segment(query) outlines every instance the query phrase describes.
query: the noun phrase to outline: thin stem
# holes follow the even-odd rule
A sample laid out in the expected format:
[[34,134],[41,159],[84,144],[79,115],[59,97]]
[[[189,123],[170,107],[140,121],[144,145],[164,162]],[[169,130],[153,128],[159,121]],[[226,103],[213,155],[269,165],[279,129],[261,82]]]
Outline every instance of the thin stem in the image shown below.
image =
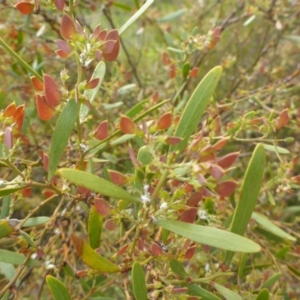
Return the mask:
[[31,216],[35,214],[41,207],[53,199],[57,197],[56,193],[55,195],[53,195],[48,198],[39,204],[39,205],[29,212],[27,216],[22,220],[18,224],[15,228],[15,230],[20,230],[21,228]]
[[14,58],[28,71],[34,75],[41,81],[43,81],[43,80],[42,76],[38,73],[22,59],[2,38],[0,38],[0,44],[4,49],[7,52]]
[[29,260],[31,255],[31,253],[27,255],[22,265],[21,264],[13,277],[9,282],[0,292],[0,299],[1,297],[1,300],[4,295],[14,284],[19,277],[23,270],[26,266],[26,264]]

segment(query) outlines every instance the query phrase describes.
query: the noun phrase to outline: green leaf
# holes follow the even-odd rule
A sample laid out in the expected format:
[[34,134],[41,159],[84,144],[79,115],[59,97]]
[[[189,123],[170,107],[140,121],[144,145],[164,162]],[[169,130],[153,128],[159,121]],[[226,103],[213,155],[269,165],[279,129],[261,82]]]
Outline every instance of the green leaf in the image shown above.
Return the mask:
[[0,189],[0,197],[6,196],[15,192],[22,189],[26,186],[25,183],[10,183],[12,184],[7,184],[5,187],[1,188]]
[[177,150],[182,151],[187,144],[190,137],[195,131],[208,104],[214,92],[222,73],[222,66],[217,66],[210,71],[201,81],[196,88],[190,98],[183,112],[176,130],[174,135],[183,139],[178,145],[171,147],[171,151],[175,151]]
[[[102,61],[100,61],[95,68],[95,69],[91,78],[91,80],[97,78],[99,78],[99,81],[96,87],[92,89],[88,89],[84,91],[84,97],[87,98],[90,103],[92,103],[94,100],[99,91],[100,88],[104,77],[106,72],[106,66],[104,62]],[[85,105],[81,105],[80,110],[80,121],[82,122],[86,117],[89,111],[89,108]]]
[[[0,261],[14,265],[19,265],[23,264],[26,258],[25,255],[11,251],[0,249]],[[40,266],[40,262],[36,260],[30,259],[27,263],[28,266]]]
[[185,270],[182,264],[178,260],[172,259],[170,262],[170,267],[173,272],[178,275],[182,278],[186,278],[188,275]]
[[286,149],[281,147],[267,144],[263,144],[263,145],[265,149],[265,150],[281,154],[288,154],[290,153],[289,150]]
[[88,227],[89,243],[92,249],[95,249],[99,247],[100,246],[101,234],[103,222],[103,216],[100,215],[97,211],[95,207],[93,205],[90,210],[88,222]]
[[284,37],[284,38],[294,42],[297,43],[299,43],[300,45],[300,36],[292,35],[287,35],[285,36]]
[[153,159],[153,156],[148,146],[143,146],[139,149],[138,153],[137,158],[140,163],[144,166],[150,164]]
[[227,300],[242,300],[241,296],[225,287],[216,283],[213,284],[213,285],[220,294]]
[[70,99],[58,118],[52,137],[49,155],[49,163],[48,180],[51,180],[55,172],[60,160],[64,150],[72,131],[79,112],[80,104],[76,103],[74,99]]
[[245,252],[241,257],[238,269],[238,275],[241,280],[243,278],[244,270],[247,260],[248,256]]
[[121,34],[130,27],[135,21],[139,19],[144,12],[154,3],[154,0],[147,0],[131,18],[119,29],[119,35],[123,35]]
[[198,296],[202,298],[200,299],[211,300],[221,300],[220,298],[211,293],[205,289],[202,288],[195,284],[190,284],[192,285],[187,285],[188,289],[188,294],[191,295]]
[[254,212],[252,215],[252,217],[261,227],[275,235],[282,238],[287,239],[294,242],[296,241],[296,238],[287,233],[267,219],[266,217]]
[[49,288],[55,300],[71,300],[71,297],[67,289],[63,283],[61,281],[54,277],[50,275],[47,275],[46,277],[46,281]]
[[266,289],[262,289],[259,293],[255,300],[269,300],[269,291]]
[[15,267],[11,264],[5,263],[4,262],[0,262],[0,268],[1,272],[8,280],[9,281],[13,278],[16,272],[16,271]]
[[187,238],[202,244],[204,244],[218,248],[238,252],[248,252],[248,253],[260,251],[260,246],[254,242],[250,240],[230,232],[216,228],[205,226],[186,223],[177,221],[165,220],[156,220],[155,224]]
[[9,221],[10,220],[1,220],[0,223],[0,240],[3,236],[4,237],[10,234],[13,230],[13,225],[12,227]]
[[131,118],[135,117],[138,113],[142,111],[144,107],[148,102],[148,99],[144,99],[146,100],[143,100],[139,102],[132,107],[124,114],[129,117],[130,118]]
[[276,273],[267,280],[266,281],[262,286],[262,288],[267,288],[272,286],[273,285],[280,279],[281,275],[280,273]]
[[90,173],[74,169],[63,168],[58,170],[58,174],[62,177],[77,185],[82,186],[90,190],[101,194],[106,196],[129,201],[134,202],[140,202],[139,198],[135,197],[131,195],[125,190],[114,184],[97,176]]
[[11,200],[10,196],[8,196],[10,195],[6,196],[2,199],[2,203],[0,219],[3,219],[8,217],[9,216]]
[[[235,209],[230,231],[236,234],[244,235],[248,224],[257,201],[263,178],[264,171],[265,165],[265,152],[264,148],[262,144],[258,144],[255,149],[252,156],[248,166],[246,172],[243,183],[241,192],[240,199]],[[229,264],[233,256],[233,253],[226,253],[226,263]]]
[[115,264],[111,262],[102,256],[100,255],[95,251],[85,242],[81,240],[76,236],[73,233],[71,237],[74,246],[78,254],[81,258],[87,265],[93,269],[100,271],[102,273],[115,273],[120,272],[120,268]]
[[137,262],[136,261],[133,265],[132,270],[132,282],[133,290],[135,297],[136,300],[147,300],[148,298],[147,293],[147,289],[145,280],[145,276],[144,271],[141,265]]
[[40,216],[42,217],[34,217],[29,219],[24,223],[22,227],[31,227],[41,225],[46,223],[50,221],[50,218],[45,216]]
[[167,15],[163,17],[158,19],[157,21],[158,23],[162,23],[171,21],[175,20],[179,18],[184,14],[186,13],[187,9],[182,9],[178,10]]

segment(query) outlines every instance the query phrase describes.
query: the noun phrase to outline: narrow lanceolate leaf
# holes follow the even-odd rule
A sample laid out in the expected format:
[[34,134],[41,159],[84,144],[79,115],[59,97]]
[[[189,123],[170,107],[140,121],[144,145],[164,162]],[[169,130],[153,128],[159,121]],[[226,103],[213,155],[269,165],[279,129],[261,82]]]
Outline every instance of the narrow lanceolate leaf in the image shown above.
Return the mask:
[[[95,98],[98,93],[102,83],[102,81],[105,75],[106,70],[106,66],[104,62],[102,61],[100,61],[97,65],[95,69],[91,78],[91,80],[96,79],[94,78],[99,78],[99,80],[97,86],[92,89],[89,89],[85,90],[84,95],[85,98],[91,103],[93,102]],[[86,117],[88,113],[89,109],[86,105],[82,105],[80,109],[80,121],[82,122]]]
[[143,269],[141,265],[137,262],[136,261],[133,265],[132,270],[132,282],[133,290],[135,297],[136,300],[147,300],[148,298],[147,293],[147,289],[145,279],[145,274]]
[[[15,252],[2,249],[0,249],[0,261],[3,262],[15,265],[20,265],[24,263],[26,259],[26,256],[20,253]],[[28,266],[40,266],[40,262],[36,260],[30,259],[29,260],[27,263]]]
[[254,212],[252,215],[252,217],[261,227],[270,232],[284,239],[287,239],[294,242],[296,241],[296,238],[287,233],[283,230],[274,224],[264,216],[261,215]]
[[201,299],[210,300],[221,300],[221,299],[205,289],[202,288],[195,284],[189,284],[191,285],[187,285],[188,289],[188,294],[191,295],[202,297]]
[[182,150],[187,145],[189,137],[194,133],[209,102],[214,92],[222,73],[222,66],[217,66],[210,71],[202,80],[196,88],[189,100],[183,112],[176,130],[174,135],[184,139],[181,143],[175,146],[171,147],[171,151]]
[[7,185],[2,188],[0,188],[0,197],[8,195],[13,193],[19,190],[24,188],[25,186],[26,185],[22,184],[23,183],[17,184],[11,183]]
[[111,182],[90,173],[73,169],[63,168],[58,171],[59,175],[64,178],[77,185],[82,186],[90,190],[101,194],[107,196],[115,198],[129,201],[138,202],[139,200],[138,198],[131,195],[125,190],[112,183]]
[[55,172],[60,160],[64,150],[65,146],[67,145],[68,139],[70,136],[79,112],[80,104],[76,103],[74,99],[70,99],[67,104],[64,108],[57,121],[54,132],[52,138],[49,155],[49,161],[48,180],[51,180]]
[[29,227],[38,226],[46,223],[50,221],[50,218],[45,216],[40,216],[42,217],[36,217],[30,218],[24,223],[22,227]]
[[81,258],[87,265],[93,269],[97,270],[102,273],[115,273],[120,272],[120,268],[116,265],[100,255],[95,251],[85,242],[81,240],[80,240],[77,236],[73,235],[71,236],[72,242],[78,254]]
[[13,230],[13,225],[12,227],[9,221],[10,220],[1,220],[0,223],[0,238],[4,237],[10,234]]
[[255,300],[269,300],[269,293],[268,289],[264,288],[266,289],[262,289],[259,293]]
[[103,216],[99,214],[94,206],[92,206],[89,215],[88,223],[88,227],[89,243],[92,249],[95,249],[99,247],[100,246],[101,234],[103,223]]
[[241,296],[229,289],[223,286],[216,283],[213,284],[213,285],[220,294],[227,300],[242,300]]
[[71,297],[67,289],[63,283],[61,281],[54,277],[50,275],[47,275],[46,277],[46,281],[49,288],[55,300],[71,300]]
[[248,253],[260,251],[260,246],[254,242],[250,240],[230,232],[216,228],[211,227],[192,224],[177,221],[165,220],[157,220],[155,224],[175,233],[182,236],[199,243],[204,244],[218,248],[238,252],[244,252]]
[[[232,222],[230,231],[240,235],[244,235],[257,201],[263,178],[264,171],[265,165],[265,152],[263,144],[258,144],[255,149],[252,156],[246,171],[245,177],[244,177],[240,199],[235,210]],[[226,253],[226,263],[230,263],[233,255],[232,253]]]
[[182,278],[185,278],[189,275],[186,272],[186,271],[184,267],[181,262],[177,261],[179,260],[172,259],[170,262],[170,267],[171,269],[174,273]]

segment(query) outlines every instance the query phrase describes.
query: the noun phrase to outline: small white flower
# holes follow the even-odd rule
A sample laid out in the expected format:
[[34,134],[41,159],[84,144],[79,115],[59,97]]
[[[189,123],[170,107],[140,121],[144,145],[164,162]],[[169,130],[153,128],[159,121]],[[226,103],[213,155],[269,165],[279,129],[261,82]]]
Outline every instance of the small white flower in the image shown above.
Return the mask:
[[148,201],[148,204],[151,200],[148,195],[142,195],[141,198],[142,202],[147,203]]
[[0,187],[2,187],[5,182],[4,180],[0,179]]
[[168,205],[166,202],[164,202],[160,205],[160,209],[166,209]]
[[210,271],[210,265],[207,263],[205,266],[205,271],[208,272]]
[[198,213],[199,218],[203,220],[207,220],[207,216],[208,218],[206,211],[204,210],[199,210]]

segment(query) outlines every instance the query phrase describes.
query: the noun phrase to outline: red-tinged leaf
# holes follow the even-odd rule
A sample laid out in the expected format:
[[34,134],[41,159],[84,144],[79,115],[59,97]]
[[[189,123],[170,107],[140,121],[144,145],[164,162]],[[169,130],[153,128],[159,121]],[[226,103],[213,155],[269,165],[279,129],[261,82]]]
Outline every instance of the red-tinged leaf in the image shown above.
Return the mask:
[[151,97],[154,102],[157,103],[159,99],[159,93],[157,91],[151,96],[153,97]]
[[98,35],[97,36],[98,41],[102,41],[106,40],[107,32],[106,28],[105,30],[100,31]]
[[240,152],[232,152],[234,153],[230,153],[222,157],[217,159],[217,164],[224,169],[231,167],[238,157]]
[[89,276],[89,271],[87,270],[80,270],[82,271],[77,271],[76,274],[77,279],[78,278],[82,278],[87,276],[88,274]]
[[225,138],[221,140],[220,140],[212,146],[213,151],[217,151],[223,148],[227,143],[229,139],[230,138]]
[[289,121],[289,119],[288,110],[287,109],[283,110],[280,114],[280,115],[276,120],[276,129],[279,129],[287,125]]
[[213,152],[209,153],[207,153],[203,156],[200,157],[199,162],[203,163],[204,162],[212,161],[216,159],[216,154]]
[[212,165],[210,168],[210,173],[216,180],[220,180],[224,174],[224,170],[219,166],[217,165]]
[[295,176],[291,177],[291,180],[296,183],[299,184],[300,184],[300,175]]
[[160,117],[157,123],[157,129],[159,130],[163,130],[169,128],[172,124],[172,115],[169,111],[168,113],[166,113]]
[[45,100],[45,96],[43,96],[36,94],[36,102],[37,110],[39,118],[45,121],[49,120],[50,119],[54,116],[55,112],[55,110],[47,104]]
[[54,3],[57,9],[61,11],[63,11],[65,2],[65,0],[54,0]]
[[3,115],[5,117],[10,117],[14,116],[14,115],[16,111],[16,105],[14,101],[13,103],[12,103],[8,106],[6,108]]
[[75,37],[76,33],[76,27],[74,22],[70,16],[66,14],[64,14],[62,18],[60,29],[61,36],[66,39],[68,40],[72,40]]
[[60,49],[56,50],[55,52],[59,57],[63,58],[63,59],[68,57],[69,55],[69,54],[65,52]]
[[201,200],[202,200],[203,195],[203,191],[201,188],[201,191],[198,191],[192,194],[190,198],[188,199],[187,204],[187,205],[192,207],[196,207]]
[[49,162],[49,156],[48,155],[44,153],[43,156],[43,166],[46,172],[47,170],[48,172]]
[[101,51],[97,49],[96,51],[95,49],[95,56],[99,62],[100,61],[102,60],[102,52]]
[[88,189],[82,186],[78,186],[77,188],[80,193],[86,196],[90,195],[91,191]]
[[196,248],[196,245],[194,245],[188,249],[185,254],[185,259],[190,259],[194,256]]
[[42,192],[45,197],[48,198],[52,197],[55,193],[53,190],[46,190],[48,189],[45,190]]
[[103,44],[102,51],[104,57],[104,59],[106,54],[110,54],[113,50],[115,46],[116,42],[116,41],[113,40],[109,40],[107,41]]
[[39,6],[38,7],[39,1],[40,0],[34,0],[35,10],[38,10]]
[[35,91],[40,92],[42,92],[44,88],[43,82],[40,81],[37,77],[33,76],[31,77],[30,78],[33,86],[35,90]]
[[63,40],[57,40],[56,43],[57,45],[60,49],[61,50],[68,55],[71,54],[72,50],[72,46],[67,42]]
[[196,219],[198,208],[194,207],[192,207],[192,208],[186,211],[185,211],[179,216],[179,220],[186,223],[194,223],[194,222]]
[[93,34],[94,37],[97,37],[101,30],[101,27],[99,23],[94,29]]
[[196,77],[198,75],[199,69],[200,68],[193,68],[193,69],[189,71],[189,76],[192,78]]
[[24,105],[19,105],[16,109],[15,113],[13,117],[16,122],[19,118],[23,118],[24,116],[25,105],[23,104]]
[[87,83],[85,88],[88,89],[92,89],[96,88],[99,83],[100,79],[101,78],[95,78],[91,80]]
[[120,47],[120,43],[118,30],[116,29],[109,31],[105,39],[107,41],[115,41],[115,43],[112,50],[108,52],[103,51],[103,55],[104,59],[108,61],[112,61],[116,59],[119,53]]
[[179,144],[182,140],[183,139],[175,136],[169,136],[171,137],[167,137],[165,140],[166,143],[170,145],[175,145]]
[[106,216],[110,214],[110,206],[108,202],[103,199],[99,198],[96,198],[94,201],[94,206],[98,213],[103,216]]
[[105,228],[109,230],[109,231],[113,231],[116,227],[116,222],[112,219],[110,219],[106,221],[105,224]]
[[211,42],[208,47],[210,50],[214,48],[220,39],[221,29],[221,27],[216,27],[213,32],[213,34]]
[[146,249],[144,241],[140,238],[138,240],[137,246],[140,251],[145,251]]
[[4,142],[8,149],[11,149],[13,146],[13,138],[12,131],[10,127],[8,127],[5,129],[4,138]]
[[62,96],[58,86],[55,81],[50,75],[45,74],[43,75],[44,89],[45,99],[47,104],[52,107],[55,107],[59,105],[61,101]]
[[171,63],[171,61],[169,55],[167,53],[163,52],[162,57],[163,65],[166,66],[170,65]]
[[117,253],[117,255],[118,257],[122,255],[127,252],[127,250],[129,246],[130,245],[126,244],[124,246],[120,248],[120,249]]
[[109,133],[108,128],[108,121],[106,120],[104,121],[102,121],[97,128],[95,132],[94,137],[99,140],[104,140],[108,137]]
[[76,235],[72,234],[71,235],[71,240],[77,253],[80,257],[82,256],[83,248],[84,241],[80,240]]
[[162,249],[157,243],[153,242],[152,242],[150,250],[151,254],[155,256],[161,256],[163,254],[163,250]]
[[230,181],[225,181],[218,185],[215,189],[216,192],[222,197],[229,197],[234,191],[237,185],[237,182],[228,180]]
[[19,105],[21,106],[18,106],[15,113],[13,117],[15,120],[17,125],[17,129],[20,131],[21,131],[24,119],[24,112],[25,106],[23,105]]
[[22,1],[15,4],[15,8],[20,12],[25,15],[31,14],[34,9],[34,4],[24,1]]
[[108,171],[111,180],[113,183],[119,186],[124,185],[127,181],[127,179],[125,175],[117,171],[111,170]]
[[136,127],[133,121],[128,117],[124,115],[123,114],[120,118],[120,129],[122,133],[127,134],[134,134],[136,131]]
[[23,195],[24,199],[26,197],[30,197],[32,195],[32,191],[31,187],[27,187],[21,190],[22,197]]
[[175,78],[176,74],[176,67],[173,63],[171,66],[170,64],[169,75],[170,80],[171,79]]

